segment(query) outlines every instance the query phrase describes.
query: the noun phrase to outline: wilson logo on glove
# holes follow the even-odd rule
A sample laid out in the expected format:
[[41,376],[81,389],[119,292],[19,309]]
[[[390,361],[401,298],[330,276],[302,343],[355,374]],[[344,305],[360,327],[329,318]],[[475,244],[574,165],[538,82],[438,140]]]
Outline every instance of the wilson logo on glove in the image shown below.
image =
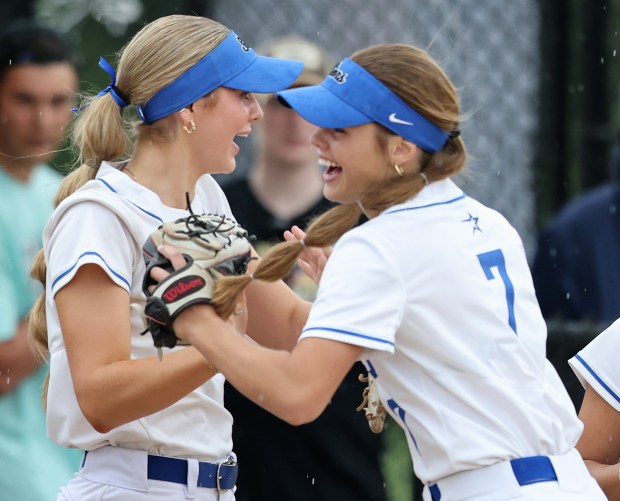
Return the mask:
[[205,287],[206,283],[202,277],[192,275],[183,277],[172,284],[162,293],[162,297],[168,302],[172,302],[186,297]]
[[[146,298],[146,304],[142,311],[145,322],[145,333],[150,331],[155,345],[161,358],[161,347],[174,348],[180,341],[174,333],[173,323],[180,313],[190,306],[200,303],[210,304],[214,285],[219,277],[245,274],[251,258],[251,238],[246,230],[241,227],[233,220],[223,215],[204,214],[200,215],[190,214],[189,216],[164,224],[152,232],[143,246],[143,255],[146,267],[142,288]],[[177,248],[186,260],[185,266],[177,269],[157,250],[160,245],[169,245]],[[151,277],[151,270],[157,266],[170,274],[159,283]]]

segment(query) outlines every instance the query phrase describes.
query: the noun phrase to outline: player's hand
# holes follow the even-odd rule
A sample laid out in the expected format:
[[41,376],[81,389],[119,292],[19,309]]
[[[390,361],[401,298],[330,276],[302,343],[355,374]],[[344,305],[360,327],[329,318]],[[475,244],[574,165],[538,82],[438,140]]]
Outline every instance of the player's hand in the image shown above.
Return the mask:
[[[161,245],[156,249],[159,253],[170,261],[174,270],[179,270],[187,264],[187,260],[180,250],[173,246],[169,245]],[[155,289],[160,282],[170,275],[170,272],[161,267],[155,266],[150,271],[150,276],[157,283],[149,288],[150,290]],[[182,332],[175,332],[176,337],[183,342],[185,341]]]
[[[324,268],[327,261],[332,252],[332,246],[322,248],[316,247],[305,247],[298,259],[298,264],[301,270],[318,285]],[[290,231],[284,231],[284,237],[286,241],[302,241],[307,234],[297,226],[293,226]]]
[[[187,264],[187,260],[178,249],[173,246],[167,245],[160,245],[157,250],[172,263],[174,270],[178,270]],[[151,277],[158,283],[167,277],[170,273],[160,267],[154,267],[151,271]]]
[[[247,331],[248,315],[245,291],[243,291],[238,298],[234,313],[229,317],[228,322],[235,331],[241,334]],[[177,270],[183,267],[187,262],[181,251],[173,246],[167,245],[158,246],[158,252],[168,259],[172,264],[173,268]],[[157,282],[159,282],[168,276],[169,272],[160,267],[154,267],[151,271],[151,277]],[[179,339],[183,340],[182,332],[174,332]]]

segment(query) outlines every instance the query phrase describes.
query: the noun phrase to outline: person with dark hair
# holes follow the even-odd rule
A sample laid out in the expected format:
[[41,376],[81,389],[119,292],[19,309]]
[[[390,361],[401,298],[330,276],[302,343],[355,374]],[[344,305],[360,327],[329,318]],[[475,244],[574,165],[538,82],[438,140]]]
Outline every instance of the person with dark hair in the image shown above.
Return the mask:
[[0,34],[0,286],[3,295],[0,304],[0,492],[3,499],[34,501],[53,499],[59,487],[71,477],[80,459],[80,451],[63,449],[49,440],[46,435],[44,413],[40,400],[41,386],[47,369],[35,359],[27,339],[29,325],[28,313],[40,291],[29,278],[30,265],[41,244],[42,230],[52,212],[52,199],[62,177],[47,164],[62,144],[77,89],[77,73],[70,45],[59,33],[30,21],[22,20],[7,26]]
[[[294,427],[259,407],[227,384],[224,403],[234,417],[233,440],[243,471],[238,481],[237,500],[242,501],[270,501],[273,495],[273,483],[269,474],[274,468],[282,473],[279,483],[281,499],[337,501],[349,499],[381,501],[385,499],[384,481],[380,467],[381,437],[370,432],[363,415],[355,412],[363,387],[357,377],[366,371],[359,361],[350,370],[323,415],[313,423]],[[265,253],[271,245],[282,240],[284,232],[294,225],[304,227],[313,218],[334,205],[322,196],[323,185],[320,168],[309,139],[318,128],[290,109],[278,104],[274,94],[264,94],[257,97],[264,111],[263,120],[257,124],[255,135],[255,154],[248,176],[223,187],[234,214],[240,224],[256,237],[255,248],[259,254]],[[335,64],[323,48],[298,35],[288,35],[265,43],[259,50],[266,55],[304,61],[304,69],[292,87],[300,87],[319,83]],[[304,299],[313,300],[317,285],[296,266],[285,279],[286,283]]]

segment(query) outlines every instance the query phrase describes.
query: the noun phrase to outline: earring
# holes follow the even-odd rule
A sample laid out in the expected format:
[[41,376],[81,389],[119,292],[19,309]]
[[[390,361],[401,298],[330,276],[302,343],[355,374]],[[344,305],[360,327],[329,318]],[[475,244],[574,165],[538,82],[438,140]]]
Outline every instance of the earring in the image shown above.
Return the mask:
[[402,177],[403,177],[404,173],[403,169],[397,164],[394,164],[394,168],[399,176]]
[[189,127],[188,125],[184,125],[183,128],[184,129],[186,133],[191,134],[196,130],[196,125],[192,118],[189,121]]

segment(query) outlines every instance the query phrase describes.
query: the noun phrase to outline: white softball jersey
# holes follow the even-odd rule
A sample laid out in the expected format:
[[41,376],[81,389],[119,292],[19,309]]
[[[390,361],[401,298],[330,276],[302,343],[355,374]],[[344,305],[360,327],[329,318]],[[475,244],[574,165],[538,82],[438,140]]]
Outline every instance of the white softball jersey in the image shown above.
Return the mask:
[[337,243],[323,273],[316,300],[300,339],[317,336],[364,347],[363,361],[375,377],[384,407],[405,430],[416,475],[427,485],[462,470],[471,470],[515,458],[569,453],[583,430],[568,394],[545,355],[546,326],[540,311],[520,236],[501,214],[466,196],[450,179],[432,183],[411,200],[393,207],[344,235]]
[[598,335],[574,357],[569,360],[569,364],[583,385],[588,384],[615,410],[620,412],[620,366],[618,362],[618,354],[620,350],[620,320],[616,320],[613,324]]
[[[48,394],[47,427],[49,439],[65,447],[73,447],[90,451],[106,445],[143,450],[152,454],[212,461],[225,456],[232,450],[232,417],[223,404],[223,376],[218,374],[197,389],[166,409],[118,427],[107,433],[98,433],[86,420],[80,409],[74,391],[54,296],[64,286],[71,281],[80,267],[86,264],[95,264],[105,271],[112,281],[127,291],[132,303],[144,305],[145,299],[141,286],[145,270],[141,248],[150,233],[162,224],[189,215],[188,211],[165,206],[156,194],[132,180],[111,164],[102,163],[96,177],[63,201],[55,211],[44,231],[44,248],[47,265],[46,305],[50,354],[50,382]],[[210,174],[198,179],[192,206],[194,214],[217,213],[232,217],[225,195]],[[150,335],[139,335],[145,329],[138,313],[131,310],[132,334],[132,359],[158,356]]]

